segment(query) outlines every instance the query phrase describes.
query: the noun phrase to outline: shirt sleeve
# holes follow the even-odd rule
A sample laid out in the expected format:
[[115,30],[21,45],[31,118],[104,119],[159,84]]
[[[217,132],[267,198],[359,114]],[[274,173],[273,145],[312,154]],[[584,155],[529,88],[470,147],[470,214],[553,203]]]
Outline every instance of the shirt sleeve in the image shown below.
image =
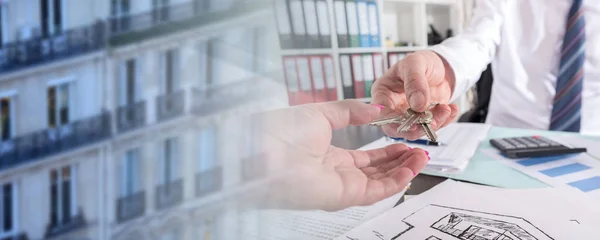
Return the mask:
[[430,50],[434,51],[445,59],[453,70],[455,75],[456,81],[455,87],[450,102],[454,101],[462,95],[472,86],[478,81],[482,73],[495,56],[497,48],[501,40],[501,29],[504,17],[504,10],[507,0],[479,0],[473,12],[473,16],[469,25],[463,32],[453,37],[446,40],[440,44],[430,47]]

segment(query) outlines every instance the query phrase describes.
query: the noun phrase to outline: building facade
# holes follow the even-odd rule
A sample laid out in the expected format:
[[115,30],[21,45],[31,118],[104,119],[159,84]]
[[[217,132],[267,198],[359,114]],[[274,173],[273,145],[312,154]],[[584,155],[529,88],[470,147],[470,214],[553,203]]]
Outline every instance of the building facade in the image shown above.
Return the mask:
[[0,239],[237,239],[240,205],[237,199],[246,191],[250,191],[261,173],[250,161],[254,158],[251,130],[244,126],[243,118],[249,114],[287,105],[286,92],[271,80],[277,75],[271,46],[276,46],[277,34],[273,27],[268,2],[233,0],[1,0],[0,5],[0,161]]

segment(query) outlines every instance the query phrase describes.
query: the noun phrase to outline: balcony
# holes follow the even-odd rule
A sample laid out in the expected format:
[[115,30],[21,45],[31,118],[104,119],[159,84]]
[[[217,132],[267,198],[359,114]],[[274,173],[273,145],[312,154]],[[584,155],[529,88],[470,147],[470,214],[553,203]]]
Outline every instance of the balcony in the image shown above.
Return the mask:
[[87,223],[83,214],[82,215],[82,210],[79,210],[80,214],[67,220],[67,221],[60,223],[51,223],[47,226],[45,235],[45,239],[57,237],[85,227]]
[[273,92],[269,92],[265,80],[260,80],[253,78],[237,81],[236,82],[209,87],[207,90],[201,90],[197,88],[192,89],[193,98],[192,111],[199,116],[206,116],[217,112],[223,110],[239,106],[243,104],[272,96]]
[[193,0],[188,2],[174,4],[138,14],[132,14],[109,19],[110,44],[115,46],[127,44],[145,39],[174,33],[180,31],[225,20],[232,17],[240,16],[255,12],[261,9],[266,9],[270,6],[268,1],[236,1],[229,8],[209,11],[208,9],[215,8],[208,5],[210,1],[202,0]]
[[1,238],[0,239],[1,240],[27,240],[29,239],[26,233],[24,232],[13,236],[9,236]]
[[195,177],[196,195],[198,197],[203,197],[218,191],[222,189],[222,167],[217,167],[210,170],[202,172],[197,173]]
[[145,198],[146,196],[145,191],[141,191],[141,192],[117,199],[117,222],[121,223],[141,216],[145,214],[146,203]]
[[185,97],[185,93],[184,89],[179,91],[158,96],[157,99],[157,117],[158,121],[163,121],[175,118],[180,116],[184,114]]
[[169,182],[170,183],[163,184],[156,187],[156,209],[163,209],[178,205],[182,202],[183,198],[183,179],[178,180]]
[[129,131],[145,126],[146,122],[146,101],[142,99],[142,101],[124,106],[119,107],[117,110],[118,111],[117,118],[117,131],[121,133]]
[[266,169],[267,169],[265,161],[266,156],[264,154],[260,154],[253,157],[245,158],[241,160],[242,164],[242,179],[245,181],[250,181],[257,180],[266,176]]
[[[24,41],[19,41],[6,44],[0,47],[0,72],[6,72],[13,71],[27,67],[80,55],[102,49],[106,44],[106,27],[104,21],[99,21],[95,24],[79,28],[67,30],[52,36],[44,37],[37,37]],[[34,37],[42,34],[33,32]]]
[[16,137],[17,138],[0,143],[0,170],[10,168],[56,154],[72,150],[104,140],[111,136],[111,128],[110,113],[105,112],[100,115],[76,121],[56,128],[48,129]]

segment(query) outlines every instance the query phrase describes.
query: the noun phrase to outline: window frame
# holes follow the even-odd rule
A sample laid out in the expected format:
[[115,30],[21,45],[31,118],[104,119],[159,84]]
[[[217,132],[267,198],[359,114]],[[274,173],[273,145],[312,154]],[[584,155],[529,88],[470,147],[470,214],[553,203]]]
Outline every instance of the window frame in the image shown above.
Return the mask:
[[[9,109],[10,107],[9,117],[11,120],[9,124],[10,124],[10,135],[7,141],[9,141],[18,135],[16,133],[18,121],[16,120],[17,116],[16,108],[17,106],[17,102],[16,104],[18,94],[17,90],[7,90],[9,91],[0,92],[0,99],[7,98],[9,99]],[[0,136],[0,142],[6,142],[1,140],[1,133]],[[2,127],[0,124],[0,132],[2,131]]]
[[63,179],[62,172],[65,168],[69,168],[70,174],[69,184],[70,198],[70,216],[72,221],[79,213],[78,211],[77,198],[77,176],[78,170],[77,164],[71,164],[55,168],[50,169],[49,173],[50,182],[50,213],[50,220],[52,220],[51,212],[52,208],[52,197],[51,192],[53,183],[52,180],[52,172],[57,170],[57,177],[56,181],[57,187],[57,199],[56,206],[58,214],[57,215],[57,226],[60,226],[63,222],[64,213],[63,206],[64,205],[63,201]]
[[18,232],[19,226],[19,197],[18,199],[19,193],[18,184],[14,181],[4,182],[0,183],[0,187],[4,187],[5,185],[10,184],[12,189],[11,188],[12,198],[11,196],[12,205],[11,209],[12,213],[12,229],[5,232],[3,228],[4,222],[3,217],[4,219],[4,214],[3,210],[4,206],[4,200],[3,191],[0,191],[0,219],[0,234],[0,238],[4,238],[16,236]]
[[[120,173],[119,186],[119,197],[122,198],[135,195],[143,190],[143,180],[142,176],[143,172],[143,165],[141,161],[141,156],[142,152],[140,147],[134,147],[124,151],[120,160],[119,169]],[[131,158],[127,157],[129,156],[134,156]],[[131,180],[131,183],[128,181]]]

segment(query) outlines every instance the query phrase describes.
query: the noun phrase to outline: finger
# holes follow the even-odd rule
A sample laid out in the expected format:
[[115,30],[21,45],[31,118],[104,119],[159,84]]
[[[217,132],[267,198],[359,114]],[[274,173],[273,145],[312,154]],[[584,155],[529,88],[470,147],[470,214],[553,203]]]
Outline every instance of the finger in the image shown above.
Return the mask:
[[381,111],[381,106],[370,105],[358,100],[344,100],[340,101],[323,103],[303,105],[302,107],[311,108],[319,112],[324,117],[325,117],[330,124],[332,129],[337,129],[346,127],[350,125],[362,125],[367,124],[376,119]]
[[416,175],[419,172],[425,167],[427,161],[427,157],[424,152],[411,155],[402,165],[395,168],[391,174],[387,177],[379,179],[368,179],[367,186],[363,200],[361,205],[369,205],[396,194],[404,189],[407,185]]
[[399,144],[395,144],[389,145],[383,148],[376,149],[365,151],[368,155],[371,163],[367,166],[378,166],[387,162],[397,159],[410,149],[409,147],[404,144]]
[[369,150],[365,151],[355,150],[345,150],[353,157],[355,168],[362,168],[380,165],[386,162],[391,161],[398,158],[410,148],[403,144],[393,144],[387,146],[383,148]]
[[441,104],[437,104],[431,111],[432,115],[433,113],[433,118],[432,127],[435,130],[439,129],[446,121],[451,115],[452,113],[452,109],[449,105]]
[[443,123],[440,127],[440,129],[445,127],[451,123],[455,121],[455,120],[458,116],[459,112],[458,106],[455,104],[450,104],[451,112],[450,117],[447,118],[445,123]]
[[[402,165],[405,161],[411,157],[416,154],[424,154],[428,155],[428,153],[422,149],[416,148],[417,149],[412,149],[407,151],[397,158],[392,161],[390,161],[379,166],[378,165],[378,169],[383,173],[386,174],[393,169],[397,167]],[[429,156],[428,159],[429,161]]]
[[421,54],[410,54],[402,61],[400,63],[397,70],[397,75],[404,83],[404,87],[406,96],[411,109],[420,112],[425,111],[429,104],[430,94],[429,84],[426,77],[427,63],[427,59]]

